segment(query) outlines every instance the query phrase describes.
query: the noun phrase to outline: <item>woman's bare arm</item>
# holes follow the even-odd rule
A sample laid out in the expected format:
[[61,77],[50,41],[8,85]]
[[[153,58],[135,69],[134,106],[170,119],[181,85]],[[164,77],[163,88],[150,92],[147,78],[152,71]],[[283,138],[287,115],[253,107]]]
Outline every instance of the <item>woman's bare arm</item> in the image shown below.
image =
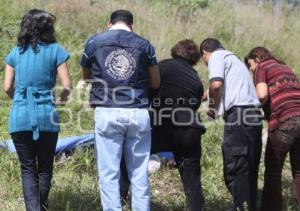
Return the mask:
[[14,89],[15,91],[14,84],[15,76],[15,72],[14,68],[9,65],[6,65],[5,67],[5,71],[4,86],[4,90],[10,98],[13,98],[14,94]]
[[69,72],[67,63],[65,62],[57,67],[58,76],[59,76],[61,83],[63,87],[63,90],[60,95],[59,103],[64,104],[65,104],[68,99],[69,94],[70,95],[72,88],[72,83]]

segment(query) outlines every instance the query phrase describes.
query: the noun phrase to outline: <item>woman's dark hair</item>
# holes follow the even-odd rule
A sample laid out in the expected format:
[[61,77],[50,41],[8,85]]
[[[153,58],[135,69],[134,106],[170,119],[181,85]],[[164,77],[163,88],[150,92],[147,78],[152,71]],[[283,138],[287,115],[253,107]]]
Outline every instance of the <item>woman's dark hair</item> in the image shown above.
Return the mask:
[[267,49],[264,47],[254,47],[244,59],[245,63],[249,69],[249,65],[248,60],[251,59],[255,60],[257,59],[260,61],[258,62],[263,62],[267,60],[276,60],[278,63],[283,64],[285,65],[286,64],[282,61],[273,56],[271,52]]
[[218,49],[224,49],[224,48],[219,40],[212,38],[208,38],[203,41],[202,42],[200,46],[200,56],[202,57],[204,52],[203,51],[209,52],[211,53]]
[[199,61],[200,57],[200,53],[197,45],[193,40],[189,39],[185,39],[176,43],[176,45],[172,47],[171,52],[171,56],[174,58],[179,58],[184,59],[189,62],[192,66],[196,64]]
[[113,12],[112,13],[110,18],[110,22],[113,24],[114,24],[118,22],[123,22],[128,25],[134,24],[133,23],[133,16],[131,12],[127,10],[117,10]]
[[31,45],[34,51],[38,51],[37,46],[39,42],[48,44],[57,42],[56,41],[56,39],[54,35],[55,30],[54,28],[54,24],[56,20],[56,17],[50,13],[47,12],[42,10],[36,9],[34,9],[27,12],[22,19],[20,32],[18,36],[18,45],[22,53],[26,51],[28,47],[28,45]]

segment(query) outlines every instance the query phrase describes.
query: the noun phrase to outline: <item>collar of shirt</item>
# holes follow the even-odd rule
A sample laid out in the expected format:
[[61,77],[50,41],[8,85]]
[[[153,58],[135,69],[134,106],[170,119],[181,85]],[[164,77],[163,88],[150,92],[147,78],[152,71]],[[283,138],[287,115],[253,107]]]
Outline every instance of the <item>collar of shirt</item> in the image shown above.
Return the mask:
[[224,59],[228,56],[232,56],[230,55],[236,56],[235,54],[223,48],[219,48],[214,51],[212,53],[208,61],[208,65],[209,67],[213,57],[220,57]]
[[125,30],[131,32],[131,29],[125,24],[121,23],[117,23],[113,25],[109,30]]

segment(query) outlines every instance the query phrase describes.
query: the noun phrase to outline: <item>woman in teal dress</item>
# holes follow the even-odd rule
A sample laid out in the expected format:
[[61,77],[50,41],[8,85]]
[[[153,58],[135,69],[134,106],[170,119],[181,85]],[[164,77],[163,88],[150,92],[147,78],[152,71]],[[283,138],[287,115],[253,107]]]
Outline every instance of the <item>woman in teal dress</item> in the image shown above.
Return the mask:
[[65,103],[72,87],[67,62],[69,55],[56,41],[54,34],[54,24],[56,19],[54,15],[41,10],[33,9],[28,12],[22,19],[20,32],[18,38],[18,45],[14,47],[6,58],[4,86],[5,91],[13,100],[10,114],[9,129],[14,144],[21,164],[22,182],[23,192],[26,209],[28,211],[33,211],[48,210],[48,197],[51,185],[55,149],[56,147],[59,129],[59,123],[58,116],[55,105],[55,99],[52,91],[56,83],[56,75],[60,78],[63,90],[58,101]]

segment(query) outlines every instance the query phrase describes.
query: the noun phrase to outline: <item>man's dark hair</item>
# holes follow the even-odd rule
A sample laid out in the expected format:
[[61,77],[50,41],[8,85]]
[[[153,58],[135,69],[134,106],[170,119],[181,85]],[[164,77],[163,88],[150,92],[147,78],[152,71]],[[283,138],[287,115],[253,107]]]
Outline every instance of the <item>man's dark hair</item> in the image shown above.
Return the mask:
[[200,56],[202,57],[204,52],[202,51],[206,51],[211,53],[218,49],[224,49],[224,48],[219,40],[212,38],[208,38],[206,39],[201,43],[200,48]]
[[131,12],[127,10],[117,10],[113,12],[112,13],[110,19],[110,21],[112,24],[116,24],[118,22],[123,22],[128,25],[132,25],[133,23],[133,16]]
[[196,65],[200,58],[200,53],[197,45],[193,40],[189,39],[186,39],[179,41],[176,45],[172,47],[171,52],[171,56],[174,58],[180,58],[185,60],[189,62],[192,66],[195,65]]

